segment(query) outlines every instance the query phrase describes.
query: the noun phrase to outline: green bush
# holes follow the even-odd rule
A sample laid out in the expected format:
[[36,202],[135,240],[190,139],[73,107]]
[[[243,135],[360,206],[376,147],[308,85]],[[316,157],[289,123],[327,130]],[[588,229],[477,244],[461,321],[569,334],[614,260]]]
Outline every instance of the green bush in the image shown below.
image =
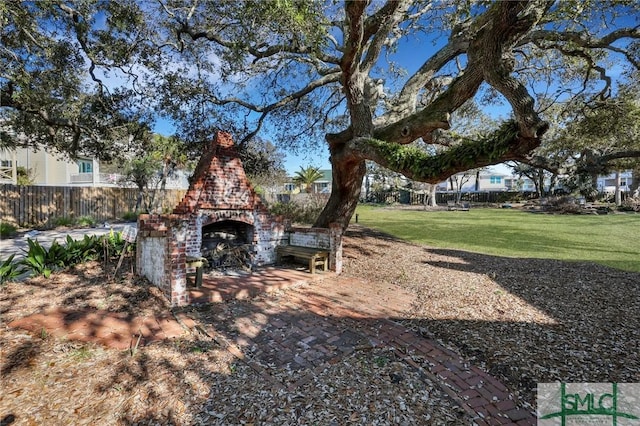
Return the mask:
[[[109,252],[109,258],[118,258],[125,249],[127,254],[135,252],[135,244],[126,244],[121,232],[116,232],[112,230],[110,234],[98,237],[85,235],[82,240],[73,240],[70,235],[66,237],[66,242],[62,245],[55,240],[49,249],[44,248],[37,240],[26,240],[29,246],[28,250],[24,250],[25,256],[21,261],[11,266],[11,261],[7,262],[0,267],[0,273],[4,282],[5,276],[14,278],[18,274],[30,271],[32,276],[38,276],[42,275],[48,278],[52,272],[90,261],[99,259],[104,260],[104,253]],[[18,266],[25,267],[17,270]],[[13,260],[13,256],[9,259]]]
[[48,278],[53,271],[60,270],[81,263],[98,259],[102,251],[103,240],[102,237],[85,235],[83,239],[79,240],[74,240],[68,235],[64,246],[55,241],[48,250],[37,241],[27,240],[29,247],[25,252],[25,258],[18,262],[36,276],[42,275]]
[[75,222],[78,226],[85,227],[94,227],[96,223],[96,221],[93,217],[89,216],[84,216],[77,218]]
[[320,214],[326,201],[324,197],[316,195],[314,196],[306,197],[305,201],[299,202],[276,203],[270,208],[270,212],[275,215],[280,215],[294,223],[305,224],[313,224]]
[[6,222],[2,222],[1,224],[0,222],[0,237],[6,238],[11,236],[15,234],[17,227],[10,223]]
[[128,211],[130,212],[126,212],[122,217],[123,220],[128,221],[137,221],[137,219],[140,213],[136,211]]
[[13,262],[15,255],[11,255],[11,256],[0,264],[0,285],[8,282],[12,281],[24,272],[24,270],[17,262]]
[[69,227],[73,225],[74,224],[74,220],[72,218],[64,216],[65,217],[60,217],[53,220],[53,226],[56,227]]
[[299,208],[295,203],[291,202],[286,202],[282,203],[278,202],[269,207],[270,213],[274,215],[279,215],[291,220],[295,217]]
[[65,252],[66,253],[65,260],[65,265],[69,266],[97,259],[102,251],[102,238],[97,236],[91,236],[85,235],[82,240],[73,240],[70,235],[66,237]]
[[102,237],[101,241],[105,241],[106,246],[110,257],[119,257],[125,249],[125,244],[126,246],[126,253],[132,253],[135,249],[135,244],[130,244],[126,245],[126,241],[122,238],[122,232],[114,232],[112,229],[109,234]]

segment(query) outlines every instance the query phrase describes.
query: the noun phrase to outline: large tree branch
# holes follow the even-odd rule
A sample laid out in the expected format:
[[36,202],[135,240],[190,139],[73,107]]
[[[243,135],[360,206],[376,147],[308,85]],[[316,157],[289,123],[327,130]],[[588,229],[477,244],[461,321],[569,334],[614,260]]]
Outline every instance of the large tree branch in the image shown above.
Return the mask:
[[302,98],[317,89],[326,85],[340,81],[341,73],[337,72],[322,77],[311,82],[306,86],[299,90],[281,98],[277,101],[263,106],[252,103],[236,97],[221,98],[209,97],[209,100],[216,105],[224,105],[233,103],[255,112],[264,113],[268,113],[282,107],[291,102]]
[[375,129],[373,136],[377,139],[385,140],[400,144],[408,144],[420,138],[427,142],[432,139],[431,133],[437,129],[446,129],[450,128],[449,115],[475,94],[483,80],[481,70],[471,64],[464,73],[453,81],[446,90],[425,108],[392,124]]
[[292,54],[296,56],[311,55],[316,57],[324,62],[337,65],[340,64],[340,59],[334,56],[316,50],[313,46],[309,46],[295,43],[281,44],[266,46],[256,47],[249,44],[242,44],[238,42],[233,42],[225,39],[213,31],[199,30],[194,28],[186,21],[179,21],[176,33],[179,41],[183,35],[187,35],[193,40],[205,39],[227,49],[234,50],[242,49],[253,56],[257,60],[268,58],[285,53]]
[[301,99],[305,96],[317,89],[333,82],[338,82],[340,79],[340,73],[333,73],[335,74],[324,76],[312,82],[305,87],[278,100],[278,101],[265,106],[261,106],[247,102],[241,99],[232,97],[221,99],[210,97],[209,100],[217,105],[224,105],[232,103],[240,105],[249,110],[260,113],[256,127],[240,141],[240,145],[250,140],[259,133],[266,118],[271,112],[283,107],[291,102]]
[[369,1],[348,1],[345,5],[345,11],[346,15],[345,20],[346,30],[344,46],[344,52],[340,62],[340,66],[346,76],[345,81],[358,70],[364,42],[365,42],[364,33],[364,12]]
[[7,107],[26,114],[38,117],[45,125],[48,131],[48,135],[52,140],[56,135],[57,131],[62,128],[69,130],[71,133],[71,153],[75,154],[79,147],[80,138],[84,134],[89,136],[93,135],[93,130],[89,127],[81,124],[79,121],[67,118],[56,117],[52,117],[47,109],[41,108],[33,108],[25,105],[14,99],[13,92],[13,85],[10,83],[0,89],[0,106]]
[[442,152],[432,155],[417,147],[400,145],[386,142],[371,138],[356,138],[348,143],[349,152],[354,153],[361,159],[371,160],[386,168],[402,174],[412,180],[430,183],[439,183],[454,174],[475,168],[499,163],[510,160],[523,160],[528,152],[540,145],[540,138],[525,138],[520,135],[518,125],[513,122],[507,122],[492,134],[478,140],[467,140]]
[[402,19],[403,15],[407,12],[411,3],[409,0],[390,0],[377,12],[366,20],[363,40],[368,40],[373,37],[367,51],[361,67],[363,71],[368,73],[379,57],[381,51],[387,40],[388,36],[392,29],[398,25]]
[[640,39],[640,25],[633,28],[624,28],[613,31],[599,38],[583,32],[571,32],[573,31],[562,32],[546,30],[536,30],[529,33],[520,41],[519,45],[523,45],[531,42],[541,49],[557,49],[562,43],[580,47],[584,49],[594,49],[598,48],[610,50],[617,53],[623,54],[626,58],[635,68],[640,69],[640,62],[628,51],[613,45],[614,42],[627,38],[636,39]]
[[[481,67],[470,64],[466,71],[454,80],[443,93],[439,95],[436,99],[423,109],[407,116],[390,124],[376,127],[373,131],[373,138],[390,141],[400,144],[408,144],[421,138],[426,142],[431,141],[433,131],[437,129],[449,129],[449,115],[462,105],[465,101],[474,96],[483,80]],[[342,144],[355,137],[351,127],[337,134],[328,134],[326,138],[330,145]],[[378,121],[385,123],[390,122],[392,117],[396,117],[396,112],[392,111],[389,117]]]
[[362,57],[365,41],[364,37],[365,11],[369,1],[349,1],[345,4],[344,51],[340,65],[342,72],[341,82],[344,89],[353,132],[359,136],[370,135],[373,126],[372,121],[372,116],[375,105],[370,105],[365,97],[365,86],[367,82],[367,74],[360,69],[360,58]]
[[376,120],[376,125],[383,125],[394,122],[415,112],[419,93],[430,80],[435,76],[436,72],[467,49],[468,45],[467,41],[457,37],[450,40],[448,44],[442,48],[435,54],[430,57],[406,82],[398,96],[393,101],[389,112]]
[[608,162],[619,159],[630,158],[640,158],[640,150],[628,150],[624,151],[621,151],[603,155],[600,157],[602,161]]
[[539,138],[548,129],[549,125],[541,120],[534,108],[535,102],[524,85],[511,75],[515,63],[511,49],[523,35],[527,33],[542,17],[546,9],[550,6],[550,2],[533,1],[529,2],[504,2],[494,3],[491,9],[487,12],[487,16],[492,18],[491,23],[480,30],[477,38],[471,44],[469,51],[469,60],[482,65],[485,80],[505,97],[511,105],[524,137],[533,138]]

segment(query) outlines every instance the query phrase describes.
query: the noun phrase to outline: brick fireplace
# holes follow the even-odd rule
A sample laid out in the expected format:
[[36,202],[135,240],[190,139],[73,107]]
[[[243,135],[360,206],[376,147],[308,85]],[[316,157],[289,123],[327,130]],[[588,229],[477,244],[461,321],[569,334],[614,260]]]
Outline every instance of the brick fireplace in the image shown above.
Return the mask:
[[[286,229],[282,218],[272,216],[252,187],[246,175],[231,137],[228,133],[218,132],[215,138],[206,148],[196,168],[187,193],[171,214],[140,215],[138,222],[138,235],[136,260],[137,272],[162,289],[174,306],[190,304],[187,286],[187,257],[200,257],[207,248],[206,244],[216,244],[223,240],[229,243],[249,247],[251,267],[274,264],[276,260],[276,246],[287,241],[293,229]],[[341,268],[341,232],[337,226],[330,229],[296,228],[298,233],[303,232],[331,247],[330,269],[339,272]]]

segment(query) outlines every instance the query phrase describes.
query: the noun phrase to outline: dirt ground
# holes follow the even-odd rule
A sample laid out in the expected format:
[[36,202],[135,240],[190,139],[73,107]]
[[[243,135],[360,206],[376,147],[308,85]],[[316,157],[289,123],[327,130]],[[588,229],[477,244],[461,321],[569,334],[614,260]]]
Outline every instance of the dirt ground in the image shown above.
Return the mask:
[[[403,363],[380,361],[392,358],[379,350],[356,352],[316,375],[313,382],[294,390],[273,391],[254,371],[218,343],[198,333],[145,346],[135,351],[112,350],[95,345],[53,338],[44,332],[34,334],[6,326],[11,321],[55,305],[70,308],[90,307],[118,312],[167,312],[168,306],[160,292],[126,271],[114,280],[105,279],[113,271],[98,263],[90,263],[52,277],[8,284],[0,289],[1,376],[0,419],[4,424],[336,424],[415,424],[416,417],[435,424],[469,424],[464,414],[436,385],[425,388],[425,381]],[[356,225],[348,230],[344,242],[345,275],[367,280],[372,287],[394,285],[415,295],[411,310],[394,320],[445,345],[503,381],[527,403],[534,406],[536,383],[557,381],[574,382],[640,382],[640,356],[637,351],[640,334],[640,275],[592,264],[497,257],[455,250],[438,249],[407,243]],[[369,395],[380,395],[379,404],[367,407],[368,417],[356,415]],[[400,371],[404,379],[401,387],[391,379]],[[400,399],[402,409],[388,401]]]

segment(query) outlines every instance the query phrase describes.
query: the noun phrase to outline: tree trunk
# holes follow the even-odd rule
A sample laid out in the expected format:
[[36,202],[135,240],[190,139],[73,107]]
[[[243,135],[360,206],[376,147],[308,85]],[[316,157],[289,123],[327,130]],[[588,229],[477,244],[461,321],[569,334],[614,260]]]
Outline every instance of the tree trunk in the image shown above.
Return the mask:
[[553,173],[550,178],[550,183],[549,188],[548,195],[553,195],[555,192],[555,188],[557,184],[558,179],[558,175],[555,173]]
[[545,174],[543,169],[538,169],[537,171],[538,185],[537,184],[538,194],[540,198],[541,198],[545,196],[544,183]]
[[615,205],[617,206],[621,206],[622,202],[621,191],[621,174],[619,170],[615,170]]
[[138,188],[138,194],[136,198],[136,202],[134,210],[136,213],[139,212],[142,206],[144,194],[144,189],[140,188]]
[[436,195],[437,185],[435,184],[430,184],[429,189],[429,206],[434,207],[438,206],[437,205],[436,200]]
[[370,198],[371,186],[370,177],[368,173],[367,172],[365,179],[365,199],[367,202]]
[[344,147],[333,150],[331,157],[333,174],[332,191],[329,199],[323,210],[314,225],[315,227],[328,228],[331,223],[339,223],[344,231],[348,226],[351,218],[355,211],[361,192],[363,180],[366,173],[366,164],[364,160],[357,157],[355,155],[344,152]]

